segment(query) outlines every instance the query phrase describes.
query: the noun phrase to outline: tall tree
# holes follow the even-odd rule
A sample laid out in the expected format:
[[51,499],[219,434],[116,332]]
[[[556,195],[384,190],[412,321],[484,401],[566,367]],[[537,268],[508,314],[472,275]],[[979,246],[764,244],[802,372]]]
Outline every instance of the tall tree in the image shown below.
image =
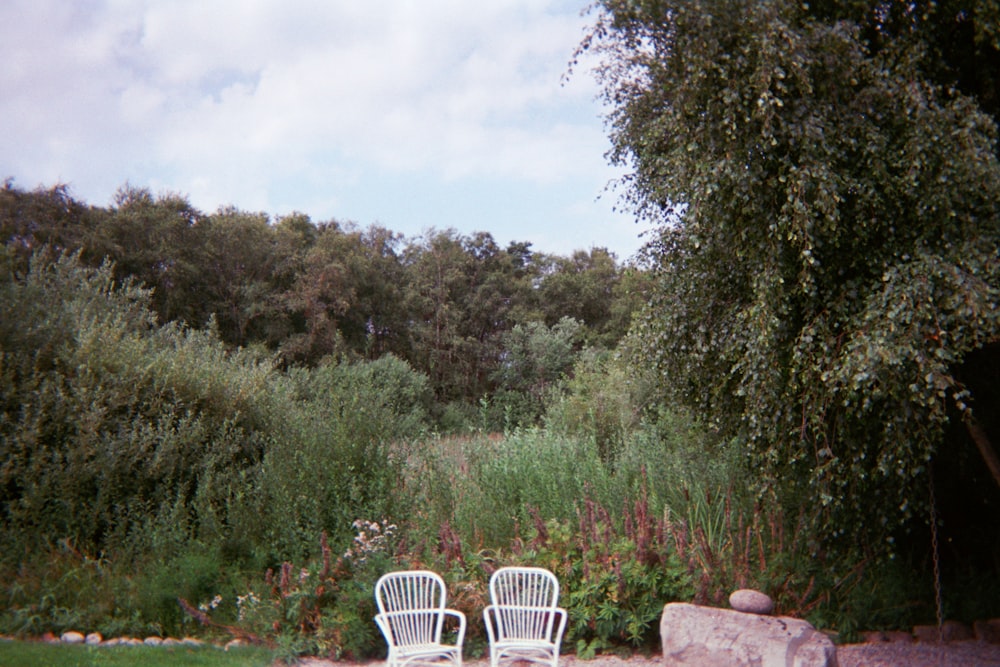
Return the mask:
[[203,243],[205,265],[200,268],[205,283],[201,296],[210,312],[216,316],[221,338],[231,345],[243,346],[252,341],[266,339],[266,320],[270,310],[268,306],[274,288],[272,281],[278,258],[276,254],[276,236],[267,214],[241,211],[233,207],[225,207],[201,221],[200,237]]
[[100,230],[105,213],[75,199],[66,185],[59,184],[46,189],[40,188],[30,192],[16,187],[11,179],[7,179],[0,190],[0,240],[11,252],[10,258],[17,257],[17,270],[21,273],[26,273],[31,255],[43,246],[47,246],[54,252],[73,253],[80,249],[82,260],[96,267],[110,251],[109,243]]
[[545,313],[545,323],[549,326],[554,326],[565,317],[573,318],[586,326],[586,343],[600,345],[609,349],[615,346],[626,330],[620,325],[629,323],[613,317],[614,292],[623,271],[618,267],[615,255],[604,248],[593,248],[589,251],[578,250],[568,257],[552,257],[551,263],[540,280],[540,300]]
[[490,234],[481,232],[466,238],[453,230],[430,232],[422,239],[409,245],[404,253],[408,308],[411,315],[412,364],[430,377],[437,396],[444,401],[462,400],[473,402],[491,391],[495,383],[493,377],[502,352],[501,334],[511,329],[519,319],[533,314],[534,292],[531,287],[530,253],[526,244],[513,244],[510,251],[501,249]]
[[476,396],[473,363],[463,321],[466,316],[464,305],[472,287],[469,280],[475,259],[467,253],[464,244],[465,239],[453,230],[429,232],[421,243],[410,243],[405,254],[407,285],[407,300],[412,317],[411,331],[414,346],[413,365],[428,375],[438,399],[444,401],[459,400]]
[[315,241],[311,243],[303,256],[300,269],[292,286],[283,299],[283,305],[293,322],[294,332],[282,341],[281,348],[285,357],[293,361],[314,364],[327,355],[346,351],[338,326],[339,322],[354,302],[355,296],[344,250],[346,235],[338,222],[320,224]]
[[829,539],[818,545],[886,546],[894,531],[926,503],[928,465],[944,448],[943,435],[949,420],[973,420],[989,410],[955,372],[971,353],[995,353],[1000,335],[1000,168],[996,156],[996,125],[974,98],[943,86],[927,66],[935,42],[924,24],[888,31],[887,14],[924,3],[856,2],[807,4],[788,0],[602,0],[593,33],[582,45],[602,54],[600,75],[611,110],[612,160],[631,166],[624,195],[639,213],[661,223],[661,234],[648,250],[658,271],[655,295],[635,333],[642,358],[665,374],[668,389],[754,453],[772,487],[796,504],[805,502]]
[[401,252],[402,236],[385,228],[374,225],[364,229],[348,228],[344,239],[344,260],[351,277],[354,300],[339,323],[346,342],[354,352],[373,360],[391,352],[405,359],[410,353],[410,338],[407,329],[409,323],[404,298],[404,271]]
[[201,239],[203,214],[192,206],[185,197],[171,193],[155,196],[147,189],[125,184],[116,194],[107,219],[102,226],[103,232],[113,246],[110,255],[115,262],[116,277],[122,279],[131,276],[146,286],[153,288],[152,306],[163,322],[182,321],[194,327],[204,326],[213,313],[203,297],[208,264],[205,246]]

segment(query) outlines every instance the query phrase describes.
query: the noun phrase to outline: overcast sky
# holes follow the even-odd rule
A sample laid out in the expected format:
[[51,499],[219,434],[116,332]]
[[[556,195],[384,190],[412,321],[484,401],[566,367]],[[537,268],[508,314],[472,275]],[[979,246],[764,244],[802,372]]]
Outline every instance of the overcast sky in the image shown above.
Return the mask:
[[502,246],[513,240],[533,242],[535,250],[560,254],[604,246],[625,260],[639,247],[642,228],[627,214],[614,211],[618,196],[604,188],[616,175],[603,156],[609,147],[594,79],[586,67],[564,81],[568,63],[593,16],[581,16],[584,0],[1,0],[0,15],[0,175],[26,190],[66,182],[75,197],[105,207],[123,183],[184,195],[204,213],[228,205],[281,217],[297,210],[317,221],[334,220],[380,225],[413,238],[432,228],[490,232]]

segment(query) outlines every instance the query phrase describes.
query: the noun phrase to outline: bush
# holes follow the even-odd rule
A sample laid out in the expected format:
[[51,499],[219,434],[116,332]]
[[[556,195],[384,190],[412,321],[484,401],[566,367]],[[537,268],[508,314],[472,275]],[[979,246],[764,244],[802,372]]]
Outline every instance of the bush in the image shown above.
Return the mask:
[[641,373],[627,367],[622,359],[609,352],[597,350],[588,350],[581,354],[574,368],[572,378],[568,380],[563,391],[551,394],[545,416],[545,425],[551,430],[573,439],[583,439],[592,443],[604,463],[613,464],[628,440],[642,423],[646,397],[645,383]]
[[[425,378],[391,357],[367,364],[280,372],[274,359],[254,351],[225,349],[214,330],[194,331],[175,325],[158,326],[148,306],[149,293],[131,284],[116,285],[111,267],[85,269],[76,258],[38,256],[25,276],[0,276],[0,455],[6,463],[0,473],[0,568],[13,581],[21,567],[63,541],[81,553],[98,554],[114,577],[135,572],[135,588],[126,594],[90,585],[72,607],[48,589],[64,579],[63,568],[54,563],[33,575],[38,585],[26,590],[5,625],[33,630],[66,626],[65,610],[91,618],[88,608],[114,609],[109,622],[118,626],[153,624],[174,628],[180,621],[176,597],[201,597],[229,573],[310,556],[320,532],[330,532],[336,544],[350,542],[352,522],[359,517],[389,515],[401,461],[391,453],[390,443],[423,431],[429,395]],[[185,582],[172,578],[179,571],[191,576]]]

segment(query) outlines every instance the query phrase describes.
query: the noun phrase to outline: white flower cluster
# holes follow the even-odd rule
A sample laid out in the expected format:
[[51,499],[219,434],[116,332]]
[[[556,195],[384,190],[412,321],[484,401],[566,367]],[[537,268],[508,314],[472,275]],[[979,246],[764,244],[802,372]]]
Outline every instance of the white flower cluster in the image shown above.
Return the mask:
[[246,616],[254,610],[260,601],[251,590],[245,595],[237,596],[238,620],[243,622],[246,618]]
[[207,612],[216,609],[223,599],[221,595],[217,595],[209,602],[204,602],[198,605],[199,610],[203,612]]
[[344,558],[354,562],[359,565],[363,564],[371,555],[388,551],[390,538],[395,534],[398,527],[394,524],[385,523],[381,525],[377,522],[358,519],[352,525],[358,532],[353,541],[351,548],[344,554]]

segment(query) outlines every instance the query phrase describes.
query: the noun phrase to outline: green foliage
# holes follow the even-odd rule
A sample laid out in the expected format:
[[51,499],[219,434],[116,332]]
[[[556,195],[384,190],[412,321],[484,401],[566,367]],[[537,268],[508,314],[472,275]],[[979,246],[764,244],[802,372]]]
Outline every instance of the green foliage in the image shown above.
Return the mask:
[[525,525],[532,521],[527,509],[534,506],[544,517],[568,520],[572,518],[576,501],[590,488],[602,496],[609,491],[607,470],[602,466],[595,449],[588,443],[554,436],[543,431],[533,429],[511,433],[501,440],[469,443],[465,450],[465,473],[459,478],[453,474],[453,482],[462,501],[456,508],[452,523],[461,535],[475,536],[476,543],[486,546],[504,545],[513,539],[519,525]]
[[565,317],[550,328],[540,321],[515,325],[510,331],[502,334],[501,341],[504,351],[499,366],[491,376],[500,387],[489,399],[480,401],[484,408],[484,428],[489,431],[506,431],[516,427],[529,427],[537,424],[544,410],[547,397],[556,391],[571,369],[577,355],[576,344],[581,335],[582,325],[571,318]]
[[14,567],[4,566],[2,571],[5,581],[11,582],[4,589],[6,609],[0,617],[0,634],[18,637],[35,637],[47,632],[59,633],[69,630],[84,630],[101,632],[105,636],[137,635],[144,636],[158,632],[161,626],[157,617],[142,616],[130,567],[120,568],[110,560],[92,557],[78,551],[67,540],[47,550],[38,550]]
[[[360,410],[379,411],[378,422],[382,430],[380,437],[387,440],[414,436],[429,426],[429,419],[433,396],[427,377],[414,369],[406,362],[390,354],[366,363],[340,364],[319,370],[316,374],[315,385],[309,388],[317,397],[323,393],[335,391],[355,402]],[[329,371],[329,377],[324,377],[324,371]]]
[[50,247],[59,252],[81,252],[88,264],[99,264],[112,250],[111,244],[99,233],[105,219],[101,211],[73,199],[67,185],[58,184],[46,189],[39,188],[32,192],[25,192],[13,186],[13,179],[6,179],[0,189],[0,238],[9,254],[5,258],[12,272],[26,273],[32,256],[39,248]]
[[352,522],[362,516],[391,516],[394,489],[402,461],[392,455],[390,444],[417,435],[424,429],[429,392],[425,378],[401,361],[388,357],[380,360],[350,365],[329,365],[314,370],[292,369],[282,390],[284,411],[275,415],[271,429],[280,434],[270,446],[260,468],[259,497],[244,497],[242,503],[252,522],[264,516],[263,535],[248,527],[248,540],[257,545],[268,544],[267,559],[303,559],[314,549],[316,535],[326,531],[336,544],[345,540]]
[[[513,242],[503,250],[487,232],[463,236],[451,230],[430,232],[413,240],[376,225],[363,229],[350,222],[314,222],[300,212],[272,220],[267,214],[225,207],[209,215],[198,210],[182,195],[167,193],[154,196],[148,189],[124,184],[108,208],[92,207],[72,198],[66,185],[32,192],[20,191],[9,178],[0,190],[0,237],[7,249],[4,262],[11,272],[26,273],[32,253],[48,244],[58,252],[79,252],[82,264],[94,268],[110,259],[118,283],[131,279],[152,290],[146,302],[161,322],[196,329],[212,328],[228,348],[257,347],[280,353],[281,365],[321,366],[327,357],[374,360],[390,353],[427,375],[438,403],[433,416],[446,416],[447,406],[458,401],[474,408],[486,396],[499,405],[490,420],[529,423],[539,411],[537,396],[522,401],[523,388],[505,387],[496,375],[507,353],[500,339],[516,325],[542,321],[553,327],[565,316],[580,321],[579,339],[609,348],[622,336],[637,305],[634,270],[627,275],[605,249],[577,252],[567,258],[534,253],[528,242]],[[461,426],[452,419],[445,431]]]
[[572,438],[593,443],[604,463],[613,464],[632,435],[638,430],[650,387],[642,373],[628,367],[621,357],[612,353],[588,349],[579,355],[570,378],[566,381],[563,393],[551,395],[545,414],[545,421],[548,428]]
[[518,324],[502,336],[505,353],[501,366],[494,374],[497,381],[507,389],[528,392],[540,401],[551,386],[558,382],[571,367],[574,359],[575,346],[580,336],[582,325],[572,318],[564,317],[551,327],[537,321],[524,324]]
[[2,295],[5,312],[20,312],[19,324],[0,331],[12,391],[5,395],[3,431],[5,465],[2,480],[6,545],[26,546],[67,536],[86,551],[124,547],[162,511],[217,499],[209,481],[222,482],[261,459],[266,413],[259,394],[272,371],[268,363],[248,355],[230,355],[207,333],[182,330],[175,326],[156,327],[147,307],[148,293],[132,286],[114,287],[109,266],[98,270],[84,269],[70,257],[44,266],[40,259],[23,282],[7,282]]
[[129,667],[140,664],[146,667],[174,667],[181,665],[188,667],[267,667],[273,664],[274,654],[269,649],[250,647],[240,647],[225,651],[213,646],[196,647],[192,646],[168,647],[133,647],[129,646],[100,648],[77,645],[65,645],[34,642],[0,642],[0,662],[7,667],[34,667],[41,664],[50,667]]
[[622,301],[613,297],[622,280],[622,272],[616,264],[615,255],[602,248],[593,248],[589,251],[577,250],[568,257],[552,257],[542,272],[538,287],[541,308],[545,315],[545,323],[555,328],[563,318],[573,319],[581,325],[579,334],[587,345],[611,349],[625,333],[629,324],[628,319],[615,312],[615,307]]
[[859,25],[849,19],[880,16],[881,3],[820,4],[720,0],[638,3],[607,0],[589,42],[603,57],[601,74],[609,104],[613,160],[632,166],[625,195],[640,213],[662,224],[660,237],[647,248],[657,279],[649,306],[637,321],[631,343],[643,365],[659,372],[664,393],[755,454],[764,485],[777,490],[785,507],[808,506],[814,550],[833,549],[852,560],[863,550],[889,552],[889,538],[925,508],[928,465],[940,453],[946,421],[972,417],[972,401],[987,388],[963,383],[954,373],[964,357],[1000,338],[1000,259],[1000,168],[996,156],[996,126],[974,100],[929,79],[921,43],[934,41],[917,18],[911,31]]
[[[445,574],[452,605],[480,619],[491,569],[505,563],[535,563],[557,571],[571,615],[570,644],[581,654],[655,645],[659,608],[673,598],[720,605],[736,586],[768,591],[782,610],[849,634],[868,622],[890,627],[927,619],[928,591],[900,574],[928,568],[925,561],[831,560],[822,539],[857,546],[846,534],[826,534],[803,512],[821,490],[831,494],[830,515],[851,517],[849,503],[899,501],[889,493],[921,475],[931,438],[960,409],[983,415],[981,392],[953,371],[969,350],[988,351],[997,311],[995,237],[984,222],[979,236],[938,242],[915,221],[881,200],[871,203],[878,219],[847,232],[826,236],[811,252],[821,265],[789,259],[785,242],[761,265],[749,249],[771,243],[770,233],[703,224],[696,236],[663,234],[670,261],[699,269],[692,278],[661,265],[653,303],[689,310],[648,312],[629,344],[654,358],[640,374],[617,353],[574,350],[578,339],[612,341],[631,309],[608,310],[596,295],[623,290],[634,300],[646,293],[645,274],[626,281],[599,252],[574,257],[574,277],[554,278],[569,266],[530,253],[525,243],[501,251],[489,236],[434,235],[398,254],[395,236],[292,217],[270,226],[264,216],[228,210],[204,217],[180,198],[127,189],[108,213],[76,206],[62,189],[25,196],[6,188],[0,195],[6,242],[0,260],[0,579],[6,582],[0,632],[20,635],[80,628],[110,635],[198,631],[213,638],[243,636],[266,642],[287,659],[307,653],[363,660],[381,655],[385,646],[372,621],[374,581],[390,568],[427,567]],[[678,382],[678,395],[734,409],[699,422],[657,391],[679,377],[667,357],[681,348],[691,354],[684,367],[709,369],[712,383]],[[888,242],[836,274],[864,297],[859,304],[840,292],[827,262],[867,251],[892,213],[897,237],[918,238],[922,248],[896,257]],[[963,570],[945,603],[955,614],[995,616],[996,591],[962,585]],[[792,175],[750,150],[746,167],[719,166],[727,192],[745,192],[751,213],[758,191],[736,185],[742,172]],[[841,46],[848,62],[829,67],[865,70],[849,35],[810,27],[806,39]],[[961,102],[946,105],[928,92],[927,115],[951,108],[954,133],[982,148],[979,122],[961,124]],[[529,296],[542,288],[595,314],[573,323]],[[899,175],[920,146],[902,122],[889,144],[902,150],[885,169]],[[988,221],[991,204],[961,184],[956,218],[978,210]],[[276,347],[296,333],[307,345],[272,354],[231,344],[262,339]],[[77,257],[31,248],[45,237],[84,245]],[[129,268],[89,265],[108,238]],[[755,493],[762,460],[787,496]],[[827,444],[835,456],[816,471],[804,444]],[[777,376],[794,395],[787,405],[766,391],[764,380]],[[793,245],[809,235],[778,215],[774,223]],[[988,160],[966,164],[967,176],[992,177]],[[482,628],[471,622],[468,651],[482,652]],[[155,293],[120,277],[145,270]],[[199,274],[222,259],[223,286]],[[29,217],[59,218],[29,238]],[[428,437],[435,421],[462,436]],[[543,404],[547,429],[526,428]],[[803,296],[812,289],[830,299],[819,309]],[[713,357],[711,344],[722,339],[739,345]],[[894,113],[916,98],[908,100],[878,102]],[[761,353],[746,342],[762,338],[774,343]],[[706,284],[726,298],[716,301],[700,291]],[[916,381],[892,384],[901,368]],[[203,330],[165,321],[182,316]],[[310,367],[291,366],[294,349]],[[766,291],[781,281],[792,295]]]
[[[387,444],[425,429],[430,394],[425,378],[390,356],[373,362],[280,373],[271,359],[249,351],[227,351],[214,334],[158,324],[148,309],[148,292],[129,284],[115,286],[111,266],[90,270],[69,256],[50,261],[40,255],[23,278],[6,273],[0,286],[3,411],[0,426],[4,464],[0,478],[3,559],[11,565],[66,538],[84,553],[99,553],[126,568],[130,564],[164,573],[140,580],[139,601],[128,606],[143,620],[174,626],[178,619],[175,599],[185,587],[169,573],[184,572],[189,586],[203,587],[225,567],[248,567],[309,554],[322,530],[346,541],[356,517],[387,515],[398,464],[388,453]],[[47,603],[48,624],[59,606]]]

